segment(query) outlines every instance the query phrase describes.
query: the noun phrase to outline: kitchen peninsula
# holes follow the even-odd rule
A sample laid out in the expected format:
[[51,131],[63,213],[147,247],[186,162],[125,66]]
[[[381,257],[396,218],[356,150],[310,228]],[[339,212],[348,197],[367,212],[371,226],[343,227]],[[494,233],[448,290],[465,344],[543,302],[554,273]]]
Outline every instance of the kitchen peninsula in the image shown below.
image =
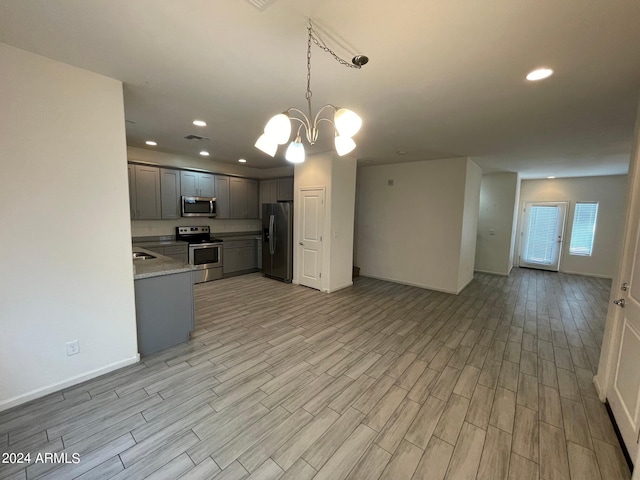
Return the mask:
[[188,340],[190,333],[194,328],[194,302],[192,273],[194,266],[134,245],[133,250],[133,260],[135,295],[138,342],[138,349],[141,356],[150,354]]

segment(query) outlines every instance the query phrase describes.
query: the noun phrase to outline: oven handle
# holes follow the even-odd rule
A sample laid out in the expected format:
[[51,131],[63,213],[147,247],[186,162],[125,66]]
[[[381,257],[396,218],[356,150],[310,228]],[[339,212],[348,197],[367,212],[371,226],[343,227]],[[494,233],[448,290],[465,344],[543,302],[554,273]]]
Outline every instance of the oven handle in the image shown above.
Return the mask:
[[274,215],[270,215],[269,226],[269,247],[270,253],[271,255],[275,254],[275,217]]

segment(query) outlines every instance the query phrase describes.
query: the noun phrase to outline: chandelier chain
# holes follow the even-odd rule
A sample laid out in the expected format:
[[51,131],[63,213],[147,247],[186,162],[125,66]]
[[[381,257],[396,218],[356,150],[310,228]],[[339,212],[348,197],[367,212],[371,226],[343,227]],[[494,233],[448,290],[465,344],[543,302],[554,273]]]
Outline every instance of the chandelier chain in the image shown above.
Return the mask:
[[324,43],[318,34],[313,28],[310,19],[308,28],[310,39],[320,48],[327,53],[328,53],[339,63],[344,66],[349,68],[360,69],[362,65],[357,65],[343,59],[339,56],[331,49]]

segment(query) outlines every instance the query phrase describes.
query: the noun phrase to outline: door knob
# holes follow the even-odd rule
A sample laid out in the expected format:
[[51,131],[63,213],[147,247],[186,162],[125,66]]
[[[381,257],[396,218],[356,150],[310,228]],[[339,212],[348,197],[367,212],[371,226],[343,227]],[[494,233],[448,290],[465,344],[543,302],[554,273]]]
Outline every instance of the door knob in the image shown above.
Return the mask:
[[620,298],[622,299],[614,300],[613,303],[621,307],[624,307],[625,305],[625,300],[624,298]]

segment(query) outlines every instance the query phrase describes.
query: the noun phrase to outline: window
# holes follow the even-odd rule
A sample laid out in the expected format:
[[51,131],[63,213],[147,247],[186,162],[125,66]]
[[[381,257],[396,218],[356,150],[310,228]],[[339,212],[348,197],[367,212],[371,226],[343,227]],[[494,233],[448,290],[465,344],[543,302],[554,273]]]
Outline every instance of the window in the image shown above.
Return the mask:
[[597,202],[581,202],[576,203],[569,252],[572,255],[592,256],[595,233],[598,204]]

